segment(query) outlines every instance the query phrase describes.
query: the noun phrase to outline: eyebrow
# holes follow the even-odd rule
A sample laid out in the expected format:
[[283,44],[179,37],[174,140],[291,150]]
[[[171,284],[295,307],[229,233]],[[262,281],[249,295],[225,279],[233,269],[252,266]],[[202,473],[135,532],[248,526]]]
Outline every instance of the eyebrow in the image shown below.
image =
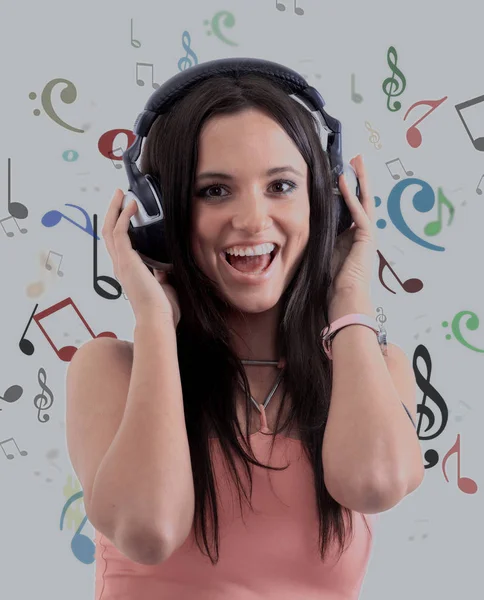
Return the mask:
[[[202,179],[209,178],[217,178],[221,179],[230,180],[236,179],[232,175],[219,172],[207,171],[198,175],[196,178],[197,181]],[[266,171],[265,175],[268,176],[279,173],[288,172],[292,172],[301,177],[303,177],[302,173],[301,173],[290,165],[285,165],[287,166],[274,167]]]

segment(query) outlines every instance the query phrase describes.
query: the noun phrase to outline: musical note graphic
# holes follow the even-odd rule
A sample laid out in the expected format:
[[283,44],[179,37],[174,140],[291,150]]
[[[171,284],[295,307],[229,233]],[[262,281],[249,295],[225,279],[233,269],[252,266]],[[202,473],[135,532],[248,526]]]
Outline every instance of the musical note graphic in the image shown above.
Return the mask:
[[[430,380],[432,365],[430,354],[428,350],[424,345],[420,344],[414,351],[413,360],[413,368],[417,383],[423,394],[422,402],[417,404],[417,414],[418,418],[417,433],[420,440],[428,440],[435,439],[444,431],[448,421],[448,408],[446,403],[437,390],[430,384]],[[441,422],[439,427],[435,433],[426,435],[421,434],[422,419],[425,414],[428,424],[424,431],[425,433],[434,426],[436,420],[436,416],[432,407],[426,404],[427,396],[433,401],[441,416]],[[424,457],[427,463],[424,468],[431,468],[437,464],[439,459],[439,455],[435,449],[425,451]],[[426,377],[423,376],[418,367],[417,358],[422,358],[426,364],[427,372]]]
[[[464,338],[460,329],[460,324],[466,316],[468,318],[465,324],[466,328],[471,331],[477,330],[479,326],[479,319],[476,313],[469,311],[460,311],[454,317],[451,324],[451,330],[456,340],[464,346],[469,349],[479,353],[484,353],[484,349],[473,346]],[[442,321],[442,327],[448,327],[449,323],[446,321]],[[448,340],[452,339],[452,335],[448,334],[444,337]]]
[[[178,67],[180,71],[182,71],[193,66],[193,64],[198,64],[198,60],[197,56],[194,51],[190,48],[191,39],[190,35],[188,31],[184,31],[182,35],[182,44],[186,52],[186,56],[179,59],[178,63]],[[189,58],[189,54],[192,58],[193,56],[193,61]]]
[[[123,151],[121,147],[119,147],[110,152],[109,150],[110,157],[112,161],[113,165],[116,169],[121,169],[123,165],[119,163],[115,163],[114,160],[115,157],[118,160],[122,160],[122,157]],[[116,156],[114,155],[114,151],[118,151],[116,150],[121,150],[121,156]]]
[[[85,564],[91,564],[94,562],[95,546],[92,540],[84,534],[80,533],[87,521],[87,514],[75,533],[71,542],[71,548],[74,555],[79,561]],[[71,504],[84,496],[84,492],[80,491],[71,496],[71,497],[65,504],[62,511],[60,522],[60,530],[63,530],[63,522],[67,511]]]
[[51,254],[53,254],[61,258],[57,269],[57,274],[62,277],[64,274],[60,269],[61,264],[63,259],[63,255],[58,253],[54,251],[49,251],[49,253],[46,260],[45,267],[48,271],[52,270],[52,265],[48,264],[48,260]]
[[[296,6],[297,0],[294,0],[294,11],[297,15],[301,16],[304,15],[304,10],[301,8]],[[276,8],[280,11],[284,11],[286,10],[286,6],[277,0],[276,1]]]
[[362,103],[363,99],[362,95],[356,92],[355,89],[355,75],[353,72],[351,75],[351,98],[353,102],[358,103]]
[[208,25],[212,28],[206,32],[208,36],[212,35],[212,31],[218,39],[227,44],[233,46],[238,46],[238,44],[226,38],[223,34],[220,28],[220,22],[223,18],[223,25],[228,28],[230,27],[234,27],[235,23],[235,18],[233,14],[228,11],[218,11],[214,16],[211,21],[208,20],[204,20],[204,25]]
[[[465,402],[461,400],[459,400],[459,404],[463,404],[469,411],[473,409]],[[456,422],[461,422],[463,418],[463,416],[461,415],[456,415],[454,418]]]
[[113,149],[114,142],[119,134],[125,134],[127,147],[131,146],[137,137],[132,130],[126,129],[114,129],[107,131],[101,135],[98,141],[98,149],[101,154],[112,161],[120,161],[120,165],[113,165],[117,168],[122,168],[122,155],[124,151],[122,151],[121,156],[114,155],[114,151],[122,149],[120,147]]
[[52,227],[57,225],[62,219],[66,220],[87,233],[94,236],[94,233],[89,215],[87,213],[82,207],[72,204],[67,204],[66,202],[65,206],[73,207],[77,209],[84,215],[86,222],[84,226],[71,219],[59,211],[55,209],[49,211],[42,216],[41,223],[46,227]]
[[[122,292],[122,288],[118,281],[110,276],[104,275],[98,276],[97,230],[97,214],[93,214],[94,231],[95,235],[93,237],[93,286],[95,291],[102,297],[106,299],[115,299],[119,298]],[[99,281],[105,282],[116,290],[116,293],[111,293],[105,290],[99,285]]]
[[105,337],[118,338],[113,332],[106,331],[96,335],[94,333],[75,304],[70,297],[65,299],[33,316],[33,318],[58,357],[65,362],[69,362],[72,358],[78,348],[76,346],[66,345],[58,348],[51,338],[47,333],[41,323],[42,320],[51,315],[54,314],[68,306],[71,306],[75,311],[92,338],[99,337]]
[[139,67],[146,66],[151,68],[151,72],[152,82],[151,82],[153,89],[156,89],[160,87],[158,83],[154,82],[154,67],[152,63],[147,63],[137,62],[136,65],[136,81],[139,86],[143,86],[145,85],[145,81],[140,78],[138,74]]
[[24,450],[20,450],[18,446],[13,437],[7,439],[0,442],[0,445],[3,451],[7,458],[8,459],[10,460],[14,458],[14,454],[7,454],[4,449],[2,444],[5,444],[10,441],[12,441],[15,445],[18,451],[21,456],[25,456],[28,455],[28,452]]
[[378,132],[372,128],[371,124],[367,121],[365,121],[365,127],[369,130],[371,134],[369,138],[369,141],[374,144],[374,146],[376,150],[380,150],[383,146],[379,143],[380,139],[380,136]]
[[401,103],[395,100],[393,108],[390,107],[390,98],[401,95],[404,91],[406,87],[406,80],[402,72],[397,68],[397,54],[396,49],[392,46],[390,46],[387,53],[387,62],[392,72],[392,76],[385,79],[382,85],[382,89],[387,97],[387,107],[390,111],[395,112],[401,109]]
[[[422,213],[429,212],[435,206],[435,195],[433,189],[428,183],[421,179],[415,178],[408,178],[400,181],[394,186],[389,195],[387,203],[387,212],[393,224],[405,237],[419,245],[430,250],[441,251],[445,251],[444,247],[435,245],[423,239],[410,229],[403,216],[401,208],[401,198],[407,188],[413,185],[418,184],[422,188],[413,195],[412,202],[413,206],[417,211]],[[376,221],[376,226],[381,229],[386,228],[386,222],[383,218]],[[375,204],[377,207],[382,203],[381,198],[375,196]]]
[[426,113],[417,121],[412,125],[409,128],[406,133],[406,138],[409,144],[412,148],[416,148],[420,146],[422,142],[422,136],[420,131],[418,130],[417,125],[430,114],[449,97],[446,96],[439,100],[424,100],[414,103],[407,111],[403,119],[405,120],[412,109],[420,105],[424,105],[431,106],[431,109]]
[[392,293],[395,294],[396,292],[387,286],[383,280],[382,274],[386,266],[392,273],[403,289],[408,293],[415,293],[421,291],[423,288],[423,283],[420,279],[416,278],[412,278],[402,281],[379,250],[377,248],[377,253],[379,257],[379,271],[378,275],[380,281],[385,288]]
[[29,340],[24,337],[29,327],[32,320],[34,314],[39,304],[36,304],[29,319],[21,338],[19,342],[19,347],[22,352],[26,355],[32,355],[35,349],[33,343]]
[[[464,118],[460,112],[465,109],[476,105],[484,101],[484,95],[479,97],[463,102],[455,106],[459,116],[470,139],[475,149],[479,151],[484,151],[484,138],[483,136],[476,138],[474,138],[470,131]],[[482,123],[482,116],[479,122]]]
[[[78,133],[84,133],[84,130],[75,128],[63,121],[55,111],[52,102],[52,91],[57,84],[66,84],[66,88],[62,89],[59,95],[61,100],[66,104],[71,104],[77,99],[77,90],[74,84],[69,80],[61,78],[57,78],[48,82],[44,88],[41,95],[41,104],[47,115],[56,123],[69,130],[70,131]],[[31,92],[28,97],[32,100],[36,100],[37,96],[35,92]],[[34,116],[38,116],[42,113],[38,108],[33,111]]]
[[140,41],[133,38],[133,19],[131,19],[131,45],[136,48],[140,48],[141,45]]
[[401,175],[397,174],[393,174],[390,169],[388,165],[398,161],[400,164],[403,170],[407,176],[411,176],[414,175],[413,171],[407,171],[403,165],[403,164],[399,158],[397,158],[386,162],[385,164],[387,167],[391,175],[394,180],[399,180]]
[[451,202],[447,199],[443,193],[442,189],[439,186],[438,191],[438,218],[436,221],[432,221],[427,224],[424,229],[424,233],[429,236],[434,236],[441,232],[442,226],[442,204],[444,204],[448,207],[450,214],[449,220],[447,224],[449,227],[452,222],[455,213],[455,209]]
[[63,160],[67,162],[74,162],[79,158],[79,154],[76,150],[70,149],[69,150],[65,150],[62,155]]
[[[38,411],[38,420],[43,423],[50,421],[50,417],[47,413],[42,419],[40,415],[41,411],[49,409],[52,405],[54,399],[53,394],[49,387],[46,384],[46,378],[47,378],[45,370],[41,367],[38,372],[38,381],[42,388],[42,392],[38,394],[34,397],[34,404]],[[46,392],[49,397],[49,399],[45,396],[44,391]]]
[[[430,521],[427,519],[418,519],[414,522],[421,522],[421,523]],[[409,541],[413,541],[415,540],[415,536],[413,535],[408,537]],[[428,536],[427,532],[422,534],[422,539],[426,539]]]
[[2,222],[7,221],[13,219],[17,227],[22,234],[28,233],[26,232],[29,231],[25,228],[20,228],[14,216],[10,216],[0,219],[0,224],[4,231],[8,238],[9,237],[13,237],[15,233],[11,231],[7,231],[4,226]]
[[447,482],[449,482],[445,468],[448,459],[456,452],[458,458],[457,465],[457,482],[458,488],[464,493],[473,495],[478,491],[478,487],[476,483],[473,479],[466,477],[461,477],[461,455],[460,434],[457,434],[457,438],[455,444],[452,446],[443,459],[442,464],[442,471]]
[[0,399],[6,401],[4,402],[12,403],[16,402],[23,394],[23,388],[19,385],[14,384],[6,389],[3,396],[0,395]]
[[[28,215],[28,208],[23,204],[19,202],[11,202],[11,158],[8,158],[8,182],[7,205],[7,210],[11,216],[17,219],[25,219]],[[26,230],[21,232],[23,233],[28,230]]]
[[483,174],[480,179],[477,186],[476,191],[477,194],[482,195],[482,189],[479,188],[481,182],[484,177],[484,174]]

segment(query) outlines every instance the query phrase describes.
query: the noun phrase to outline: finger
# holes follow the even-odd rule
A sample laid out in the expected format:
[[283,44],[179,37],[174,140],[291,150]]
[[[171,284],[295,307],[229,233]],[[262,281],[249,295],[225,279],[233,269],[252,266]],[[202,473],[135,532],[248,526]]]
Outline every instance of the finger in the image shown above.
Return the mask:
[[115,193],[110,203],[103,222],[102,235],[105,241],[108,251],[111,253],[113,249],[113,243],[112,236],[114,228],[119,217],[124,195],[123,191],[119,189],[116,189]]
[[350,211],[352,219],[354,222],[355,226],[364,229],[368,229],[371,225],[370,219],[359,199],[349,188],[349,186],[343,174],[340,177],[341,181],[340,188],[346,203]]
[[138,209],[136,201],[133,198],[122,211],[113,230],[113,239],[116,252],[125,258],[131,254],[137,256],[132,247],[130,239],[127,232],[128,230],[130,218],[136,213]]
[[373,220],[374,213],[374,209],[369,188],[368,178],[365,166],[364,165],[363,158],[360,154],[353,158],[350,162],[355,169],[358,178],[360,190],[360,197],[361,203],[369,217]]

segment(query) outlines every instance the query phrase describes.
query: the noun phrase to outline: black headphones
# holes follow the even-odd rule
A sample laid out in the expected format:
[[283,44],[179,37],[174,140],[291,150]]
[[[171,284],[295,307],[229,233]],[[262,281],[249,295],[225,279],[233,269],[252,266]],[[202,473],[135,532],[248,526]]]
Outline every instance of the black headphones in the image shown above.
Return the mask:
[[338,177],[344,172],[351,192],[359,196],[359,183],[353,167],[343,161],[342,150],[341,123],[324,110],[325,102],[318,90],[309,85],[305,79],[295,71],[280,64],[261,59],[236,57],[220,59],[198,64],[178,73],[163,84],[150,96],[142,113],[138,115],[133,128],[136,138],[132,145],[122,154],[129,182],[128,190],[123,200],[123,209],[133,198],[138,203],[138,211],[130,220],[128,232],[132,246],[149,267],[162,270],[169,270],[172,266],[171,252],[166,242],[165,223],[163,207],[163,194],[154,178],[139,171],[136,162],[140,155],[143,138],[147,136],[153,123],[159,115],[168,112],[170,108],[192,88],[205,79],[215,76],[231,76],[235,77],[246,74],[255,74],[263,76],[280,85],[287,93],[295,95],[311,111],[316,111],[322,119],[322,127],[328,131],[326,152],[331,166],[333,192],[337,199],[338,223],[337,235],[352,225],[351,214],[338,187]]

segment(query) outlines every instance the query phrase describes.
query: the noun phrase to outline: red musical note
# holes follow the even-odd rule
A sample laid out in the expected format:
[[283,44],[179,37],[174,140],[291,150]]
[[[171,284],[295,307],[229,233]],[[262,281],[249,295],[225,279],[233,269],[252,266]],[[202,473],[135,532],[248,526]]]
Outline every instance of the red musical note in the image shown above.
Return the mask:
[[407,293],[412,293],[419,292],[423,287],[423,283],[420,279],[416,278],[411,278],[406,280],[402,282],[400,279],[379,250],[376,251],[379,257],[379,274],[378,272],[379,279],[383,286],[390,292],[395,294],[396,292],[391,289],[387,286],[383,280],[382,275],[385,266],[388,267],[402,287]]
[[459,489],[463,492],[467,494],[475,494],[479,488],[476,483],[473,479],[466,477],[461,477],[460,450],[460,434],[458,434],[456,442],[448,452],[443,459],[442,464],[442,468],[446,481],[449,482],[445,469],[445,465],[449,458],[452,454],[457,453],[458,458],[457,469],[458,475],[457,482]]
[[424,100],[414,103],[407,111],[405,115],[403,120],[405,120],[410,111],[415,107],[421,105],[425,105],[433,107],[426,113],[407,130],[406,134],[406,138],[408,142],[411,147],[416,148],[420,146],[422,142],[422,137],[420,132],[417,128],[417,125],[432,112],[445,101],[449,97],[445,96],[445,97],[439,100]]
[[78,348],[74,346],[64,346],[58,349],[39,321],[56,312],[69,305],[72,306],[93,338],[98,337],[105,337],[118,338],[113,332],[106,331],[96,335],[94,333],[70,297],[69,297],[38,313],[33,315],[33,318],[54,350],[55,352],[62,361],[69,362],[72,358]]
[[[98,149],[101,154],[108,159],[122,161],[122,152],[120,156],[114,154],[114,150],[121,150],[121,147],[113,149],[114,142],[118,135],[119,134],[125,134],[126,138],[126,148],[130,147],[136,139],[136,134],[132,131],[128,129],[114,129],[105,132],[98,140]],[[123,165],[119,164],[120,168]]]

